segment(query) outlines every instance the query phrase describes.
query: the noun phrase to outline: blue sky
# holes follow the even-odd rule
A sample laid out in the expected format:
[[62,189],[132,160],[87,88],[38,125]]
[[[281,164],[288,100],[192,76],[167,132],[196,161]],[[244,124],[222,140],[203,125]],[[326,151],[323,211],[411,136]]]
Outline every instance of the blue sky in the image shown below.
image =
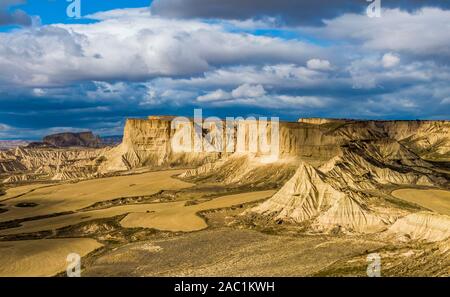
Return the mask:
[[[10,8],[15,9],[20,9],[26,12],[30,16],[38,16],[41,24],[45,25],[59,23],[82,23],[93,22],[88,20],[78,20],[71,18],[66,15],[66,9],[71,2],[67,2],[67,0],[27,0],[26,2],[18,3]],[[131,1],[117,0],[81,0],[81,15],[87,15],[102,11],[111,10],[121,8],[132,8],[150,6],[152,0],[135,0]]]
[[295,120],[301,117],[334,117],[380,119],[450,119],[450,1],[382,1],[381,18],[370,18],[366,12],[368,2],[361,0],[324,1],[259,0],[255,6],[255,0],[157,0],[153,1],[81,0],[81,19],[67,17],[66,8],[71,2],[64,0],[0,0],[0,139],[38,139],[51,132],[91,130],[101,135],[121,134],[126,117],[144,117],[151,114],[173,114],[191,116],[194,108],[202,108],[205,116],[277,116],[286,120]]

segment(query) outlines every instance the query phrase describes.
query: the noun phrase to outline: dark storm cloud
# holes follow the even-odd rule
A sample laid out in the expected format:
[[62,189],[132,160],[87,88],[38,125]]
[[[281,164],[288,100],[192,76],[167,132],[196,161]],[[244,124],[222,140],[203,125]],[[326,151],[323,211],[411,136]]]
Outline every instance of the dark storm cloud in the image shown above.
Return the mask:
[[[107,11],[92,16],[97,22],[73,25],[69,24],[45,25],[33,28],[24,28],[0,34],[0,138],[21,138],[38,139],[44,135],[64,131],[92,130],[99,135],[121,135],[125,118],[146,116],[152,114],[174,114],[192,117],[194,107],[202,108],[205,116],[246,116],[250,115],[277,116],[284,120],[295,120],[300,117],[333,117],[387,119],[447,119],[450,112],[450,31],[445,29],[450,19],[449,2],[382,0],[383,12],[381,19],[370,19],[363,13],[369,3],[364,0],[332,1],[312,1],[185,0],[181,1],[155,0],[152,11],[172,18],[148,16],[148,8]],[[271,22],[246,21],[270,15],[295,27],[287,28]],[[419,13],[409,13],[425,4],[442,7],[422,9]],[[217,18],[212,21],[200,19],[177,19],[184,18]],[[311,26],[321,24],[321,19],[329,19],[321,26]],[[244,21],[229,21],[224,19],[239,19]],[[388,7],[402,7],[393,10]]]
[[13,8],[13,6],[25,3],[25,0],[0,0],[0,26],[7,25],[18,25],[27,26],[31,25],[32,21],[30,16],[26,14],[23,10]]
[[[328,0],[155,0],[152,4],[151,9],[153,14],[174,18],[207,18],[230,19],[243,19],[269,17],[276,17],[288,25],[320,25],[324,19],[330,19],[346,13],[359,13],[365,11],[370,3],[363,0],[336,0],[332,1]],[[450,1],[398,0],[382,0],[382,7],[387,8],[400,8],[403,10],[412,11],[426,6],[450,9]]]

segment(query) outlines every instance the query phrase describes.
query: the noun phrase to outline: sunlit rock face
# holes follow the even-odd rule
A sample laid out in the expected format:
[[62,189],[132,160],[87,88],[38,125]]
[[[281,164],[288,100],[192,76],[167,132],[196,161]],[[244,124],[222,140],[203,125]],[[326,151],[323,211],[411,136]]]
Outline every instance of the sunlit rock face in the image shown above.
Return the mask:
[[[172,128],[172,122],[171,118],[165,117],[153,117],[146,119],[128,119],[125,126],[123,140],[120,145],[112,149],[105,154],[106,162],[101,166],[100,170],[104,172],[112,171],[127,170],[146,166],[155,167],[193,166],[200,165],[206,161],[213,161],[218,159],[220,152],[209,152],[195,151],[192,149],[187,150],[184,143],[184,149],[174,150],[172,140],[175,135],[182,136],[186,139],[192,139],[193,135],[193,122],[183,123],[183,127],[175,125]],[[188,129],[184,128],[187,124]]]
[[227,125],[226,121],[212,122],[204,121],[198,122],[191,119],[184,119],[176,120],[172,117],[164,117],[152,116],[147,119],[128,119],[125,126],[122,144],[105,154],[107,161],[100,168],[105,171],[125,170],[144,166],[163,167],[186,166],[194,167],[235,154],[246,154],[261,158],[261,162],[269,163],[278,160],[280,153],[278,131],[276,137],[272,136],[271,122],[247,120]]
[[102,167],[104,171],[124,170],[144,166],[165,166],[186,165],[195,166],[233,155],[243,155],[250,156],[266,164],[294,158],[306,158],[312,160],[322,160],[331,158],[339,152],[340,138],[327,133],[327,130],[315,125],[291,122],[272,122],[268,120],[241,120],[231,124],[225,121],[220,121],[219,124],[206,121],[198,122],[192,119],[188,119],[184,122],[175,123],[174,117],[166,117],[152,116],[147,119],[128,119],[125,125],[123,143],[106,155],[107,161]]
[[18,147],[18,148],[0,153],[0,175],[4,176],[2,183],[13,183],[22,181],[45,180],[61,180],[82,179],[94,177],[98,175],[99,158],[109,149],[71,148],[36,148]]
[[[250,211],[274,220],[286,221],[308,225],[311,230],[328,232],[363,233],[373,233],[387,229],[392,223],[398,221],[389,230],[388,234],[396,234],[405,232],[406,236],[428,240],[448,238],[448,234],[442,230],[442,226],[448,226],[448,218],[425,215],[412,215],[398,220],[401,215],[396,208],[382,206],[380,199],[369,194],[385,186],[435,186],[448,188],[449,182],[448,175],[440,171],[433,162],[437,160],[448,160],[449,121],[359,121],[314,119],[299,121],[301,125],[310,125],[306,128],[298,125],[303,131],[289,138],[301,142],[306,148],[311,147],[309,154],[297,153],[301,161],[296,172],[273,197]],[[319,166],[313,167],[314,161],[327,160]],[[307,157],[314,156],[314,150],[321,151],[312,160]],[[289,129],[289,134],[297,130]],[[333,148],[337,154],[330,158],[333,154]],[[313,131],[315,136],[309,137]]]
[[426,159],[445,160],[450,160],[450,121],[425,121],[421,120],[411,121],[358,121],[342,119],[332,120],[334,119],[324,119],[314,118],[312,119],[300,119],[299,122],[306,123],[318,126],[331,128],[330,132],[339,137],[348,140],[360,140],[389,139],[400,142],[414,152]]
[[449,216],[428,212],[418,212],[406,216],[396,221],[382,236],[393,237],[398,240],[402,241],[417,240],[422,240],[430,242],[442,241],[450,238],[450,218]]

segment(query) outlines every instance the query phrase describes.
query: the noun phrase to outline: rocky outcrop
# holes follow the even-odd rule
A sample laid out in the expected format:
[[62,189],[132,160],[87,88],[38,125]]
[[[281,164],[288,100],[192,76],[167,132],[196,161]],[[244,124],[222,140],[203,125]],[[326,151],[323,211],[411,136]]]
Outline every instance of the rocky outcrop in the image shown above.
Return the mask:
[[365,203],[364,197],[355,192],[344,192],[332,186],[325,175],[311,166],[306,164],[301,164],[293,177],[271,198],[265,202],[250,211],[271,217],[275,220],[285,220],[297,223],[309,222],[314,230],[327,231],[339,229],[344,232],[374,232],[385,228],[384,220],[373,211],[370,210]]
[[16,149],[2,152],[0,156],[0,176],[4,176],[3,183],[11,183],[23,181],[38,180],[54,180],[83,179],[93,177],[98,175],[98,167],[102,160],[102,155],[109,149],[70,148],[72,149],[30,148],[17,147]]
[[291,219],[296,222],[302,222],[315,217],[324,210],[328,209],[338,201],[343,198],[345,194],[333,188],[323,180],[324,178],[318,171],[311,166],[302,163],[292,178],[270,199],[252,210],[262,214],[276,214],[275,219]]
[[322,172],[326,173],[329,178],[333,179],[336,185],[340,188],[349,188],[354,190],[371,189],[375,189],[380,185],[385,185],[389,184],[396,185],[424,185],[433,186],[434,184],[430,178],[424,173],[420,171],[415,171],[410,168],[403,166],[390,166],[379,159],[371,159],[369,151],[365,154],[359,154],[355,151],[348,148],[344,148],[342,153],[320,167],[319,168]]
[[317,125],[330,124],[335,123],[339,123],[341,124],[350,122],[353,120],[342,119],[324,118],[301,118],[297,121],[300,123],[303,123]]
[[43,138],[43,142],[52,145],[56,147],[91,147],[93,148],[101,146],[101,141],[99,137],[94,135],[91,131],[87,132],[73,133],[68,132],[49,135]]
[[430,242],[442,241],[448,239],[450,236],[450,218],[449,216],[428,212],[418,212],[406,216],[398,220],[385,232],[384,236],[393,237],[401,241],[418,240],[422,240]]
[[234,155],[212,163],[207,163],[197,168],[188,170],[179,177],[196,182],[201,182],[218,183],[222,185],[235,186],[261,187],[264,188],[279,188],[295,173],[296,165],[286,161],[280,161],[267,163],[257,157],[249,155]]
[[[271,158],[275,161],[295,158],[305,161],[315,166],[321,165],[341,153],[342,147],[356,141],[364,142],[385,141],[380,147],[387,147],[376,152],[377,156],[383,158],[388,155],[391,163],[398,160],[419,162],[423,164],[415,163],[415,167],[425,167],[422,156],[433,156],[439,160],[444,159],[449,151],[448,144],[450,123],[446,121],[439,122],[427,121],[362,121],[323,119],[302,119],[297,122],[279,122],[278,153]],[[217,153],[213,152],[197,152],[191,151],[182,153],[174,151],[171,146],[171,141],[178,135],[185,133],[187,137],[192,137],[196,127],[190,119],[190,129],[184,131],[172,123],[173,117],[165,117],[153,116],[146,119],[130,119],[126,122],[122,144],[112,150],[105,156],[107,160],[102,168],[105,172],[109,171],[122,170],[145,166],[161,167],[180,166],[197,166],[232,155],[229,151]],[[255,125],[266,128],[267,134],[272,134],[271,127],[267,122],[253,121],[248,120],[236,125],[235,131],[244,126],[242,134],[234,133],[231,138],[234,143],[232,152],[260,157],[262,154],[258,143],[256,151],[250,152],[250,147],[254,142],[248,127]],[[208,127],[202,127],[202,133],[207,134],[212,130]],[[396,150],[397,155],[393,154],[389,149]]]
[[27,170],[26,166],[25,166],[19,161],[13,157],[12,156],[8,156],[6,157],[2,157],[0,160],[0,174],[5,173],[12,173]]
[[216,160],[217,158],[208,154],[196,153],[173,153],[171,146],[171,138],[177,131],[171,128],[171,123],[170,119],[164,118],[155,118],[150,120],[134,119],[128,119],[125,126],[123,140],[121,144],[105,153],[105,161],[100,168],[100,172],[122,171],[140,167],[148,166],[156,168],[187,165],[193,166],[200,165],[207,160]]
[[3,180],[3,183],[15,183],[27,181],[31,180],[34,178],[30,178],[30,176],[26,174],[22,174],[20,175],[12,175]]
[[[294,176],[270,199],[256,207],[251,211],[276,220],[285,220],[297,223],[308,223],[312,229],[326,232],[338,229],[357,233],[375,232],[385,229],[397,219],[397,213],[379,206],[375,199],[367,195],[368,191],[377,191],[380,187],[397,185],[444,186],[448,185],[448,175],[443,174],[404,143],[405,137],[410,139],[418,134],[410,135],[411,131],[418,133],[430,129],[430,122],[414,122],[410,125],[400,122],[351,122],[346,120],[332,121],[307,120],[302,123],[319,128],[320,139],[316,144],[318,148],[327,139],[334,138],[337,154],[316,168],[306,164],[310,160],[301,156],[302,161]],[[449,122],[437,122],[437,127],[443,128]],[[424,230],[428,230],[431,223],[424,223]],[[444,138],[449,136],[444,133],[440,137]],[[399,131],[394,133],[397,126]]]
[[424,121],[420,120],[414,121],[365,121],[321,119],[301,119],[300,122],[312,124],[324,128],[328,128],[330,133],[348,140],[379,139],[390,139],[400,142],[424,159],[437,160],[450,160],[450,121]]

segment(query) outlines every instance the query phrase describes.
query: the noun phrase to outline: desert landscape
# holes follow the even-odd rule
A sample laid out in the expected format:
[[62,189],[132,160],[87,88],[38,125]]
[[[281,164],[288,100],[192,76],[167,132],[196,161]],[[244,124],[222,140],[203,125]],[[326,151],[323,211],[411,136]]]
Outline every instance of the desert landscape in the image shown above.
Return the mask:
[[[67,254],[76,253],[81,256],[82,276],[367,276],[367,256],[376,253],[381,257],[381,276],[450,276],[450,121],[370,121],[339,119],[302,118],[295,122],[280,122],[277,153],[263,151],[260,145],[252,149],[251,125],[268,128],[265,133],[274,134],[274,127],[266,122],[244,120],[236,123],[232,151],[175,151],[171,141],[177,136],[189,137],[191,132],[172,124],[173,116],[151,116],[144,119],[127,119],[122,142],[118,144],[102,144],[101,139],[89,133],[49,135],[41,142],[19,143],[0,150],[0,276],[66,276]],[[202,133],[208,135],[218,127],[204,125]],[[187,123],[193,130],[198,123],[191,121]]]

